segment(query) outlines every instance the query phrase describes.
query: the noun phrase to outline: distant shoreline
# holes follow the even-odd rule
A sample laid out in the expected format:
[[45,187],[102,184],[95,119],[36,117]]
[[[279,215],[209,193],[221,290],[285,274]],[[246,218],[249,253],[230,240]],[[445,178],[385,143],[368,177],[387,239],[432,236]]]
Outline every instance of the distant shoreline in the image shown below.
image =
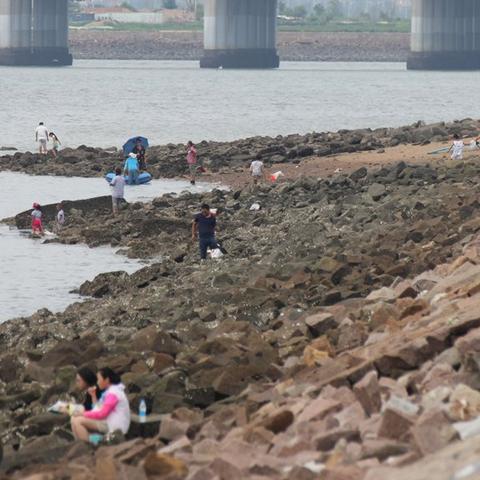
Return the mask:
[[[408,56],[410,35],[406,33],[354,33],[340,32],[336,33],[314,32],[279,32],[277,41],[279,54],[282,61],[388,62],[405,62]],[[161,60],[198,60],[203,54],[203,33],[198,31],[143,31],[139,32],[84,30],[75,30],[70,32],[71,51],[76,59]]]

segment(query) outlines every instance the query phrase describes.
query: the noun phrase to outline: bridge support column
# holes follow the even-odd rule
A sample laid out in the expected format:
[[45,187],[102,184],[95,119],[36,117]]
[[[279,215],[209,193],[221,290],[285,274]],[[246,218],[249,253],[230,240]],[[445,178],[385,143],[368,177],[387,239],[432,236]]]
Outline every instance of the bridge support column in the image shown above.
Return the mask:
[[30,50],[31,38],[31,27],[32,5],[31,0],[0,0],[0,65],[29,65],[31,60]]
[[413,0],[412,21],[411,53],[408,60],[407,67],[414,70],[465,70],[480,69],[480,2],[476,0]]
[[68,49],[68,0],[33,0],[33,21],[32,44],[32,64],[37,65],[72,65],[72,57]]
[[256,68],[260,69],[279,68],[279,59],[276,49],[276,28],[277,0],[204,0],[205,11],[204,40],[204,55],[199,63],[202,68]]

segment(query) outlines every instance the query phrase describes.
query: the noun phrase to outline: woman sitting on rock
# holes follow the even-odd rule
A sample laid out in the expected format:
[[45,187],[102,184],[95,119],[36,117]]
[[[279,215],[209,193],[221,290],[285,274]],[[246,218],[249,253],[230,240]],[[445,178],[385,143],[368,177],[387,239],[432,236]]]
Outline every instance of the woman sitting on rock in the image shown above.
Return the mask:
[[128,400],[125,394],[125,388],[121,381],[120,376],[109,368],[101,368],[97,374],[97,382],[98,386],[104,393],[96,406],[93,410],[75,414],[71,420],[72,431],[76,439],[89,442],[89,435],[93,433],[102,434],[112,433],[119,430],[124,434],[128,432],[130,425],[130,409]]
[[77,371],[76,380],[76,385],[78,390],[83,393],[84,391],[85,395],[84,400],[82,404],[84,408],[84,411],[91,411],[97,403],[102,396],[103,392],[97,385],[97,376],[91,369],[87,367],[83,367]]

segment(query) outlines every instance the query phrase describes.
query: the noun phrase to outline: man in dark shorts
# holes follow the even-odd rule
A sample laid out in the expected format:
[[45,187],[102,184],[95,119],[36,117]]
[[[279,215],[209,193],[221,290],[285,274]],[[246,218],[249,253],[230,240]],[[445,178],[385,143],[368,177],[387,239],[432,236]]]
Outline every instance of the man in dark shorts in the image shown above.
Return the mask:
[[145,156],[146,152],[145,148],[142,144],[142,143],[141,139],[137,139],[135,147],[133,149],[132,153],[136,154],[137,155],[137,159],[139,163],[139,167],[140,171],[146,171],[146,161]]
[[210,206],[204,203],[201,207],[201,212],[195,216],[192,225],[192,239],[194,242],[198,236],[199,243],[200,255],[201,259],[207,259],[207,248],[216,249],[218,246],[215,236],[216,222],[216,218],[210,210]]

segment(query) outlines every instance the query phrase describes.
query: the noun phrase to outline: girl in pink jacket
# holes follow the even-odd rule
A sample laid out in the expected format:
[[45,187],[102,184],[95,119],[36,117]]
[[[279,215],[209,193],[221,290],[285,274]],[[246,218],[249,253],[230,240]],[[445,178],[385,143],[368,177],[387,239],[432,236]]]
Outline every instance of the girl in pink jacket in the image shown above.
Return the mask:
[[98,433],[105,434],[120,430],[124,435],[128,432],[130,425],[130,408],[128,400],[125,393],[125,388],[121,381],[120,376],[109,368],[102,368],[97,374],[97,381],[98,387],[105,392],[93,410],[84,412],[71,418],[72,431],[76,439],[84,440],[88,442],[90,433]]

